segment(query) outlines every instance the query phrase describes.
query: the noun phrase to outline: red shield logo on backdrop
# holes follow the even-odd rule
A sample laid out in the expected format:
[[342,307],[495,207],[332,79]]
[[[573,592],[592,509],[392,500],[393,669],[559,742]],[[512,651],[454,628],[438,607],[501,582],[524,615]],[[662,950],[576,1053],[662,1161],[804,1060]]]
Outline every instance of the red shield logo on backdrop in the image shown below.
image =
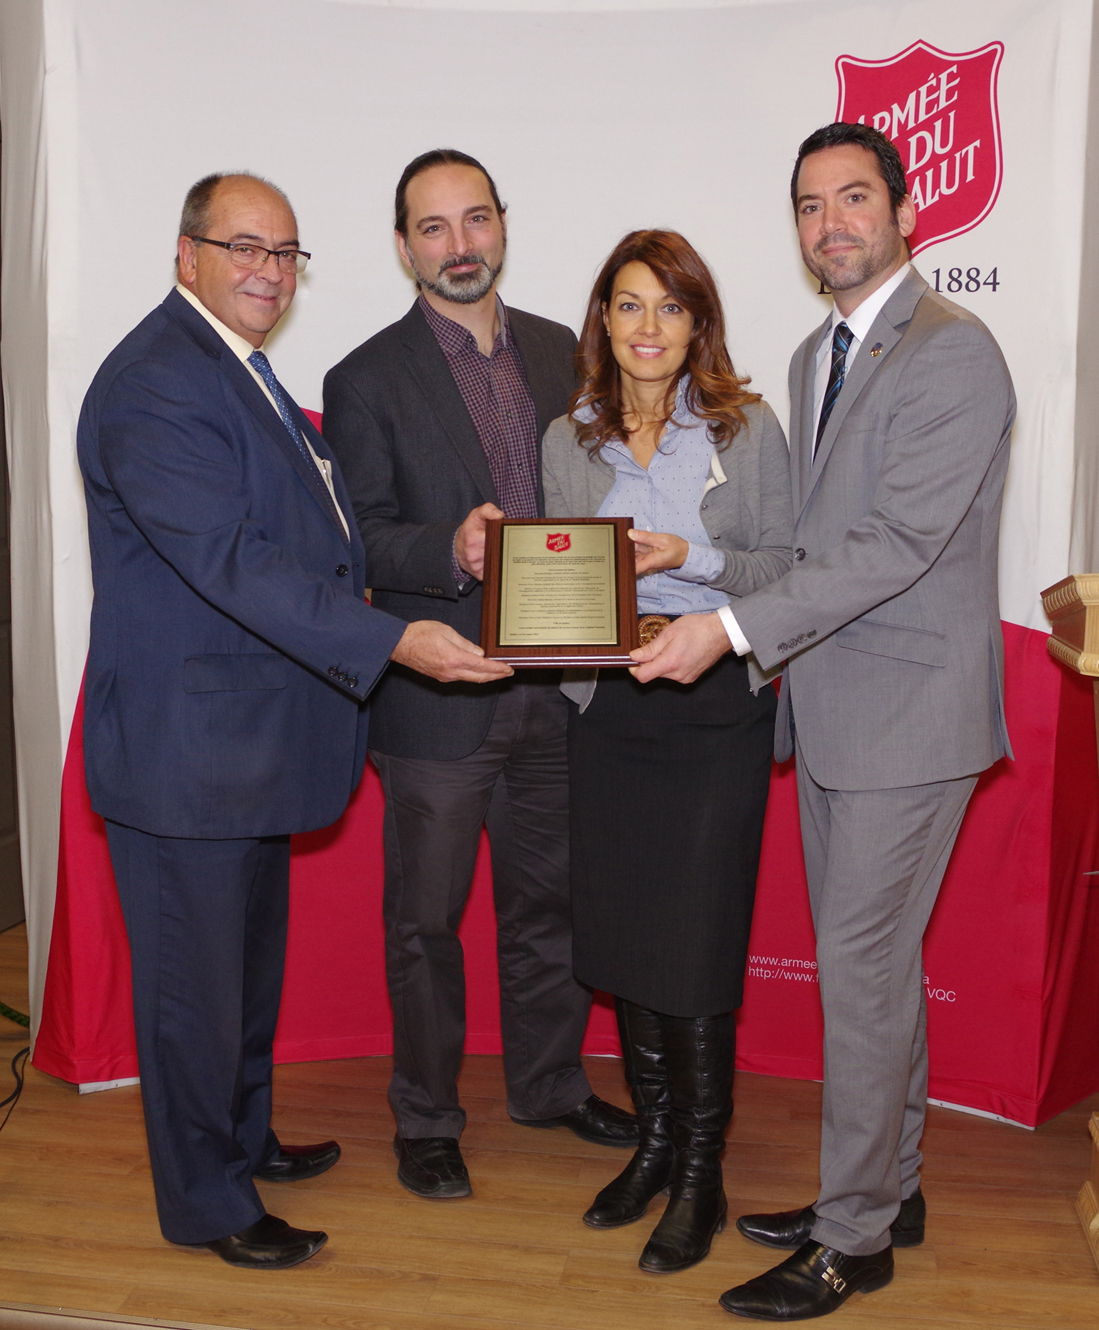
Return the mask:
[[992,210],[1000,189],[1002,166],[996,78],[1005,47],[999,41],[967,53],[946,53],[921,40],[890,59],[871,61],[845,55],[835,61],[840,92],[836,120],[874,125],[896,144],[907,174],[910,192],[918,210],[917,226],[910,240],[912,253],[972,229]]
[[568,550],[571,545],[571,535],[566,533],[547,534],[546,543],[547,550],[554,552],[563,552]]

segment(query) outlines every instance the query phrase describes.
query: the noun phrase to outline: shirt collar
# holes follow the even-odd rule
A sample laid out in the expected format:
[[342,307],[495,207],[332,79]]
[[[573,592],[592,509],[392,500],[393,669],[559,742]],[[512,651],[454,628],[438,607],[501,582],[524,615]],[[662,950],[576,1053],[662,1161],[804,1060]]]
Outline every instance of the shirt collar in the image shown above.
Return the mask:
[[[686,396],[690,383],[690,373],[683,373],[677,385],[675,400],[670,421],[670,429],[684,428],[688,429],[696,427],[703,422],[686,406]],[[571,419],[578,423],[586,424],[595,419],[596,413],[591,404],[585,404],[572,413]]]
[[[681,428],[694,426],[699,423],[699,419],[687,405],[687,391],[691,384],[691,375],[683,374],[676,386],[676,402],[672,409],[672,419],[678,423]],[[572,413],[571,419],[583,424],[587,424],[595,419],[595,410],[589,402]]]
[[[440,313],[421,293],[418,299],[418,304],[439,344],[446,351],[457,353],[471,348],[478,350],[476,340],[472,333],[462,325]],[[500,324],[499,337],[502,345],[506,347],[509,342],[509,325],[507,309],[497,293],[496,300],[496,311]]]
[[692,422],[696,419],[686,404],[687,393],[691,383],[690,372],[683,372],[677,384],[672,416],[684,423]]
[[833,308],[831,327],[833,331],[841,323],[846,323],[854,337],[860,342],[864,340],[877,317],[890,297],[899,287],[912,270],[910,263],[906,263],[890,279],[864,299],[849,316],[842,315],[837,307]]
[[181,283],[177,282],[175,289],[198,311],[223,339],[234,353],[242,362],[247,363],[255,348],[241,336],[230,329],[208,310],[192,292]]

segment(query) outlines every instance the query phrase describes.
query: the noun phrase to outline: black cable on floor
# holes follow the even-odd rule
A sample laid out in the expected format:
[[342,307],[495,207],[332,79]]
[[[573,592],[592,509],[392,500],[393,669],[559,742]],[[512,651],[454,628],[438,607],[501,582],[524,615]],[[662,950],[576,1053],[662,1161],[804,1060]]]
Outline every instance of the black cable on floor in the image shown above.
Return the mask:
[[8,1106],[8,1111],[0,1125],[0,1131],[2,1131],[8,1120],[21,1094],[24,1083],[23,1071],[31,1048],[27,1047],[18,1051],[11,1060],[11,1069],[16,1083],[16,1087],[12,1094],[0,1103],[0,1109]]
[[15,1023],[28,1028],[30,1024],[29,1016],[10,1007],[0,1001],[0,1015]]

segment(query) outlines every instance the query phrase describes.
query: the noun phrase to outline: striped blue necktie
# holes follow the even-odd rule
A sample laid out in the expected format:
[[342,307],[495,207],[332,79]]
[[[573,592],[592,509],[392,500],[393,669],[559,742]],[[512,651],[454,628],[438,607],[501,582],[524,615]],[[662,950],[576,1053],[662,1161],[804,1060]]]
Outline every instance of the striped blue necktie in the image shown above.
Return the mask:
[[307,447],[300,430],[296,424],[290,411],[285,394],[275,375],[268,359],[263,352],[257,349],[249,355],[248,362],[259,374],[267,386],[275,403],[280,416],[306,461],[313,470],[319,474],[319,470]]
[[318,485],[318,496],[338,526],[346,531],[332,494],[318,464],[312,455],[290,411],[286,396],[279,383],[266,356],[258,348],[249,355],[248,362],[259,374],[267,386],[275,403],[282,420],[301,453]]
[[831,367],[817,428],[813,453],[814,457],[831,413],[844,382],[846,357],[854,337],[846,322],[841,322],[835,328],[833,337]]

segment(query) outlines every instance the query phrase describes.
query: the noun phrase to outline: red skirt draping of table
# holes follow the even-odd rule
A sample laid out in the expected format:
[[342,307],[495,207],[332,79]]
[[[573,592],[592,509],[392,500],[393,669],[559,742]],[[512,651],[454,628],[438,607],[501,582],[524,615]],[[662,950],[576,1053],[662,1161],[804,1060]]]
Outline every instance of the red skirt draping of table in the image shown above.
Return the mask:
[[[1002,761],[980,778],[926,939],[925,961],[933,1097],[1035,1125],[1099,1088],[1099,790],[1091,684],[1049,660],[1043,634],[1005,624],[1008,721],[1017,761]],[[390,1012],[385,988],[381,915],[381,791],[370,767],[345,816],[330,829],[294,838],[291,877],[291,927],[276,1059],[288,1062],[375,1055],[390,1051]],[[83,776],[82,709],[78,707],[64,771],[57,901],[35,1066],[74,1083],[103,1082],[136,1075],[126,941],[102,824],[90,807]],[[814,948],[802,867],[792,764],[775,768],[766,826],[745,1001],[738,1028],[738,1067],[774,1076],[821,1077],[821,1020],[813,962]],[[462,929],[468,984],[468,1052],[500,1051],[490,871],[484,843]],[[618,1052],[610,1001],[598,995],[584,1048],[589,1053]]]

